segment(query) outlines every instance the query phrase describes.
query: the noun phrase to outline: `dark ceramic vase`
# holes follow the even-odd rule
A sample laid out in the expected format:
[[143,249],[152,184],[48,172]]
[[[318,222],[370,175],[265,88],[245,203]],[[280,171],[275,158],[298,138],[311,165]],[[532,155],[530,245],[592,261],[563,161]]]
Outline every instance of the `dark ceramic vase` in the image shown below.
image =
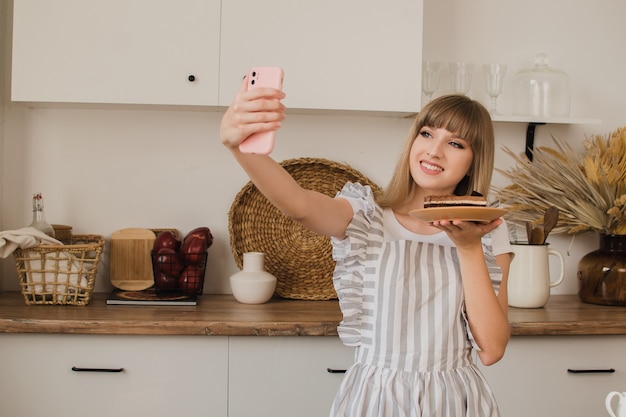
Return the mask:
[[579,262],[577,275],[579,282],[579,298],[583,302],[592,304],[626,306],[626,235],[612,235],[600,234],[600,240],[599,249],[586,254]]

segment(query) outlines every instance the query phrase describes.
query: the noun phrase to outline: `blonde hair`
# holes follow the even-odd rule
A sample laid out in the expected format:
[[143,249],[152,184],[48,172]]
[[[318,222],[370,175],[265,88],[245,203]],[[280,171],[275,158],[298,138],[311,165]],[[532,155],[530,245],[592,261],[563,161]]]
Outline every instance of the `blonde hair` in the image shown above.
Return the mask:
[[410,152],[414,141],[423,127],[438,128],[443,128],[462,137],[470,144],[474,156],[468,176],[458,184],[454,194],[461,195],[470,195],[473,190],[487,196],[490,187],[494,164],[494,132],[491,118],[486,108],[481,104],[463,95],[446,95],[435,99],[426,105],[417,116],[410,130],[404,150],[401,154],[394,173],[387,187],[377,202],[383,207],[399,207],[409,199],[417,186],[410,173]]

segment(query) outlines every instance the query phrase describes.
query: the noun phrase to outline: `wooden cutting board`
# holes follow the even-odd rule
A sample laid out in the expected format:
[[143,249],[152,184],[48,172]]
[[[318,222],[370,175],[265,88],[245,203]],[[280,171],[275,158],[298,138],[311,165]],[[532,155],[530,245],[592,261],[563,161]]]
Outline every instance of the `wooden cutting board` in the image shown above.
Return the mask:
[[154,280],[152,268],[151,252],[156,236],[154,232],[148,229],[136,228],[127,228],[115,232],[111,235],[110,242],[110,276],[111,284],[116,288],[128,291],[140,291],[149,288],[154,284]]

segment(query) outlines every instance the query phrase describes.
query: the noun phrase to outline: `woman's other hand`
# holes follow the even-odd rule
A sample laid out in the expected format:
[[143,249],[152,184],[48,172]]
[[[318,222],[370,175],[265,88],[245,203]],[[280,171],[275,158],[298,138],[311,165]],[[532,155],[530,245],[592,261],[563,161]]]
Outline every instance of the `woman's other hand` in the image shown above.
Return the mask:
[[221,142],[230,149],[236,149],[240,143],[252,134],[259,132],[277,130],[280,126],[285,117],[285,106],[280,102],[286,96],[282,91],[271,88],[258,88],[247,90],[247,80],[244,79],[238,92],[230,106],[223,116],[220,127]]
[[488,223],[457,220],[441,220],[432,222],[431,225],[445,232],[446,232],[457,248],[461,249],[476,244],[481,244],[481,238],[486,234],[497,228],[502,223],[502,219],[496,219]]

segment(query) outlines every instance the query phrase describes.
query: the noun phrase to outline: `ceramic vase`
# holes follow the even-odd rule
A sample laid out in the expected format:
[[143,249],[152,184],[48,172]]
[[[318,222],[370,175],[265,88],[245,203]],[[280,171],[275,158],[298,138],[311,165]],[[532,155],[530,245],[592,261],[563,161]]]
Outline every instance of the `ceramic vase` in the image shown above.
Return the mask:
[[579,262],[577,275],[579,282],[579,298],[583,302],[592,304],[626,306],[626,235],[620,235],[600,234],[599,239],[599,248],[585,255]]
[[277,281],[276,277],[264,270],[264,253],[258,252],[248,252],[243,254],[243,269],[230,277],[230,282],[233,295],[237,301],[247,304],[261,304],[270,300],[274,293],[276,287]]

